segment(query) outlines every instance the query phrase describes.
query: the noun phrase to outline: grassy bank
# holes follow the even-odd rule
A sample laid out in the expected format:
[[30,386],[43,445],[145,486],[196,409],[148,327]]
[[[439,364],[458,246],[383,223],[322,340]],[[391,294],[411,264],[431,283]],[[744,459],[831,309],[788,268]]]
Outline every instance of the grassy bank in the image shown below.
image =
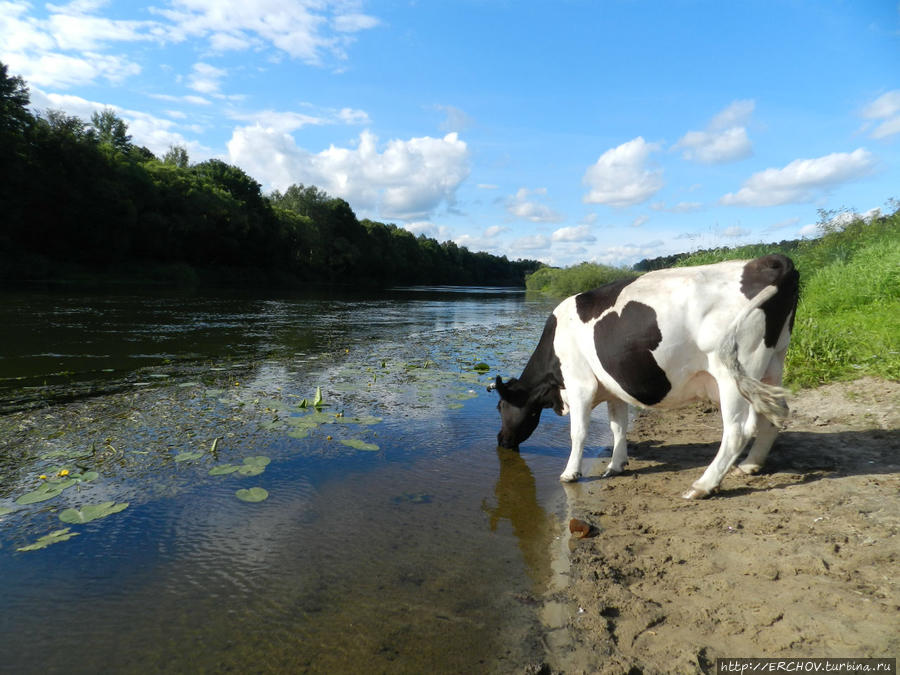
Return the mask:
[[[791,244],[790,248],[763,244],[703,251],[682,258],[677,266],[703,265],[732,259],[748,259],[771,253],[784,253],[792,258],[801,275],[801,296],[796,317],[792,342],[786,361],[785,381],[790,387],[801,388],[868,375],[900,380],[900,212],[900,208],[892,214],[867,221],[859,219],[846,223],[823,217],[821,224],[822,237]],[[636,272],[585,263],[568,269],[542,268],[526,279],[526,288],[562,297],[591,288]]]
[[857,219],[842,225],[822,219],[823,237],[803,242],[792,251],[780,251],[779,247],[758,245],[701,252],[680,261],[679,266],[706,264],[731,259],[750,258],[767,253],[784,252],[793,259],[801,275],[801,292],[791,346],[786,361],[786,383],[793,387],[809,387],[833,381],[853,379],[862,375],[871,375],[900,380],[900,209],[893,214],[868,221]]

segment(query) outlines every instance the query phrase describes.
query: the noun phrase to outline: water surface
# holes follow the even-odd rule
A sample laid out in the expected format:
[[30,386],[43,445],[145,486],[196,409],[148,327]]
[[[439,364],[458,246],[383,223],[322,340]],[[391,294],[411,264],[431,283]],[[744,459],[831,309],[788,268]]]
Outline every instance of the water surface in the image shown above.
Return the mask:
[[[494,374],[517,374],[531,353],[551,304],[511,289],[416,288],[363,297],[324,291],[286,296],[31,292],[4,293],[0,299],[3,346],[0,373],[0,571],[0,663],[14,672],[446,672],[515,670],[546,659],[546,625],[540,621],[557,569],[566,496],[557,479],[569,447],[566,421],[550,415],[521,454],[496,449],[496,398],[484,389]],[[99,475],[46,501],[22,506],[15,501],[61,473]],[[119,513],[83,524],[66,525],[58,520],[62,510],[107,501],[130,504]],[[258,455],[272,460],[258,475],[210,475],[210,471]],[[78,535],[34,552],[18,550],[67,525]],[[257,504],[238,500],[236,490],[262,486],[270,496]],[[317,387],[326,406],[312,409]],[[365,442],[363,451],[341,441]]]

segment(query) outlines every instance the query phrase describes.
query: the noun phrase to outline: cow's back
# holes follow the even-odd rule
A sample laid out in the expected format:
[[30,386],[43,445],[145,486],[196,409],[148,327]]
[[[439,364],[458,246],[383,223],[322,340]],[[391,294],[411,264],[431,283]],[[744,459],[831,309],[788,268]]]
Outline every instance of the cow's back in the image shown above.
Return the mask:
[[[658,270],[631,280],[617,282],[564,300],[555,311],[560,327],[556,338],[561,359],[567,355],[588,367],[607,390],[632,404],[644,406],[677,405],[703,394],[712,382],[705,374],[732,322],[751,302],[753,296],[770,282],[781,283],[771,267],[786,267],[796,276],[789,259],[779,256],[779,260],[731,261],[703,266]],[[745,318],[742,333],[741,356],[752,363],[763,362],[766,350],[776,345],[765,345],[767,311],[754,311]],[[796,300],[795,287],[783,294]]]

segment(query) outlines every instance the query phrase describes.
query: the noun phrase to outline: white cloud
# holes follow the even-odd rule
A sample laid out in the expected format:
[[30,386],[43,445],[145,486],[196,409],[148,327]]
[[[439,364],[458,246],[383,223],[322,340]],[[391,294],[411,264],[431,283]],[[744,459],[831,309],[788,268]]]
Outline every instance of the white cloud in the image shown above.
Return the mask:
[[650,153],[659,149],[659,144],[648,143],[640,136],[615,148],[608,150],[599,157],[596,163],[587,169],[582,182],[589,187],[589,191],[582,200],[587,203],[598,203],[616,207],[624,207],[642,203],[651,197],[663,187],[662,170],[656,169],[648,169],[646,166]]
[[703,208],[703,204],[700,202],[679,202],[673,206],[669,206],[664,202],[657,202],[651,205],[652,210],[673,213],[688,213],[697,211]]
[[689,131],[674,145],[672,149],[683,149],[682,156],[686,159],[708,164],[717,164],[742,159],[752,154],[752,145],[747,135],[745,126],[756,105],[752,100],[738,100],[713,117],[705,131]]
[[508,198],[506,202],[506,208],[509,213],[516,218],[528,220],[532,222],[559,222],[565,218],[546,205],[531,198],[533,195],[546,196],[546,188],[540,188],[529,190],[523,187],[518,190],[516,194]]
[[628,244],[612,246],[604,248],[594,256],[593,262],[609,265],[618,266],[632,265],[642,259],[655,257],[661,254],[659,249],[664,246],[664,242],[657,240],[641,244]]
[[635,228],[640,227],[644,224],[649,220],[649,216],[644,215],[636,217],[630,224],[630,228],[631,227]]
[[505,226],[497,225],[488,227],[485,231],[483,235],[487,238],[492,239],[509,230],[509,228]]
[[514,251],[532,251],[549,249],[551,241],[544,235],[538,234],[521,237],[513,241],[509,248]]
[[192,37],[207,38],[215,49],[237,48],[242,50],[250,43],[260,41],[310,64],[321,65],[326,55],[341,59],[346,58],[345,49],[354,39],[352,35],[357,32],[375,27],[379,23],[376,18],[355,11],[355,3],[338,0],[254,0],[172,0],[170,8],[152,10],[158,15],[168,20],[167,28],[169,39],[179,41]]
[[589,225],[580,225],[578,226],[570,226],[561,228],[554,231],[551,238],[554,243],[559,242],[565,242],[570,243],[583,242],[588,243],[596,241],[596,237],[591,233]]
[[219,92],[220,88],[220,80],[227,75],[227,71],[203,62],[194,63],[191,74],[188,79],[188,87],[203,94],[215,94]]
[[343,148],[334,146],[315,154],[297,146],[292,136],[282,131],[257,124],[235,129],[228,144],[229,160],[268,186],[282,190],[295,183],[314,184],[331,194],[345,199],[357,210],[376,213],[383,217],[415,221],[422,219],[437,209],[442,202],[451,205],[455,202],[455,190],[469,176],[469,153],[465,142],[452,133],[440,138],[425,137],[390,141],[379,151],[376,137],[368,131],[361,133],[356,148]]
[[863,108],[862,114],[864,118],[872,120],[882,120],[871,133],[872,138],[883,138],[900,133],[900,90],[893,90],[884,94]]
[[862,147],[850,153],[835,153],[815,159],[797,159],[781,169],[770,168],[752,175],[737,193],[729,193],[723,196],[720,201],[723,205],[748,206],[770,206],[809,201],[818,193],[842,183],[854,180],[870,173],[874,168],[877,159]]
[[444,113],[445,118],[439,126],[440,130],[446,132],[460,132],[469,128],[472,124],[472,119],[462,110],[456,107],[448,105],[435,105],[434,109]]
[[721,235],[725,237],[732,238],[738,238],[746,236],[752,233],[750,230],[734,225],[722,230]]
[[802,237],[815,237],[821,234],[820,227],[816,224],[808,224],[799,229],[798,234]]
[[495,184],[478,183],[476,187],[479,189],[488,190],[495,190],[499,188],[499,186]]

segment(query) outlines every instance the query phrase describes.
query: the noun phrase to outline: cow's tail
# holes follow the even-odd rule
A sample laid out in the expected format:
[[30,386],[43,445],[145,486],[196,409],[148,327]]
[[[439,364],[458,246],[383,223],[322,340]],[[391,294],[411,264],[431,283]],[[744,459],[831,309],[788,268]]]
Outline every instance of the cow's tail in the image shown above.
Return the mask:
[[718,357],[733,377],[740,392],[757,413],[767,418],[777,426],[781,426],[787,418],[789,411],[785,396],[790,392],[784,388],[767,384],[747,374],[738,358],[738,337],[741,326],[750,313],[774,296],[780,289],[774,285],[768,285],[759,292],[732,322],[718,349]]

